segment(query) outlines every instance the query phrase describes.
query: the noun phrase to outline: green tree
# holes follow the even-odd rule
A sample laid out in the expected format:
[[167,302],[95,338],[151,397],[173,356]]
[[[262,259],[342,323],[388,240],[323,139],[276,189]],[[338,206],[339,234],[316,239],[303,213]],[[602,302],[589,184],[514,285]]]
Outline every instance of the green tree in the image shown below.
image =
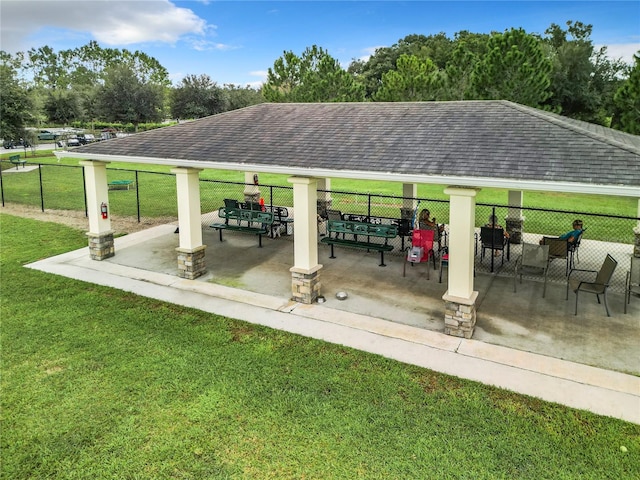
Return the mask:
[[424,101],[435,100],[440,84],[440,80],[438,70],[435,64],[428,58],[424,59],[420,59],[414,55],[403,54],[398,58],[397,65],[397,69],[386,72],[382,78],[382,84],[380,88],[374,96],[374,101]]
[[167,70],[154,58],[141,51],[132,52],[128,50],[103,49],[96,41],[92,41],[82,47],[55,52],[52,48],[47,46],[29,50],[25,68],[30,71],[36,85],[51,89],[64,89],[70,86],[91,86],[104,83],[108,68],[117,65],[126,65],[136,73],[136,77],[143,82],[165,86],[171,86]]
[[32,107],[31,99],[27,90],[23,83],[18,78],[17,66],[20,60],[20,57],[13,57],[5,52],[0,50],[0,135],[3,139],[12,140],[25,137],[25,127],[30,118]]
[[57,89],[49,91],[44,107],[46,113],[50,121],[65,125],[69,125],[73,121],[82,119],[82,109],[80,100],[78,94],[71,90],[65,90]]
[[455,46],[453,41],[442,32],[434,35],[409,34],[390,47],[383,47],[376,49],[375,53],[366,61],[360,60],[353,60],[349,66],[348,70],[366,89],[366,98],[373,98],[378,90],[382,85],[382,79],[384,74],[397,68],[398,60],[402,55],[412,55],[422,60],[430,59],[438,69],[443,69],[448,61]]
[[551,95],[549,88],[550,80],[551,62],[544,54],[540,44],[540,40],[534,36],[526,33],[523,29],[512,29],[506,32],[492,35],[487,46],[488,52],[477,64],[472,77],[472,85],[476,98],[485,99],[506,99],[522,104],[537,107]]
[[225,102],[227,110],[234,110],[257,104],[264,103],[265,100],[260,90],[257,90],[248,86],[242,87],[238,85],[230,84],[224,84],[223,91],[225,98]]
[[108,69],[104,85],[100,90],[98,103],[104,119],[114,122],[131,123],[137,128],[140,123],[161,121],[163,117],[163,90],[161,86],[143,82],[136,76],[136,72],[129,66],[120,64]]
[[624,83],[617,91],[614,97],[616,112],[612,122],[612,126],[629,133],[640,135],[640,50],[634,57],[634,65],[627,80]]
[[464,40],[458,41],[450,59],[446,66],[443,77],[441,92],[438,99],[446,101],[456,101],[468,99],[472,96],[472,75],[479,60],[478,56],[470,49]]
[[315,45],[306,49],[300,57],[289,51],[285,51],[283,55],[274,62],[273,68],[269,68],[267,82],[263,85],[262,94],[267,101],[274,102],[325,102],[358,101],[364,100],[364,90],[361,85],[356,83],[353,77],[342,68],[337,60],[332,57],[323,49]]
[[222,112],[226,110],[225,100],[222,89],[206,74],[200,75],[188,75],[182,79],[180,85],[172,90],[170,104],[171,114],[173,118],[200,118]]

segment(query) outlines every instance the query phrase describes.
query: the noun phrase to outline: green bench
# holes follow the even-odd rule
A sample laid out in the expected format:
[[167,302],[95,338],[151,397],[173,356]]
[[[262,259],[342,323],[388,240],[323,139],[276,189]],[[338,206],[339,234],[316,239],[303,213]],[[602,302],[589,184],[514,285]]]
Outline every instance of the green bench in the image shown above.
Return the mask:
[[12,155],[8,158],[12,164],[16,166],[16,170],[21,165],[25,168],[27,161],[28,160],[24,159],[19,155]]
[[108,189],[111,190],[128,190],[134,186],[135,186],[135,182],[132,180],[113,180],[115,181],[108,182]]
[[[388,240],[397,237],[398,233],[398,229],[397,225],[385,224],[375,224],[364,222],[341,220],[328,220],[327,229],[328,236],[321,239],[321,243],[330,245],[331,249],[331,253],[330,258],[336,258],[334,254],[334,245],[378,251],[380,252],[380,262],[379,266],[386,266],[384,262],[384,252],[388,252],[394,249],[393,245],[388,244]],[[384,243],[372,241],[372,239],[384,239]],[[366,236],[366,240],[361,239]],[[349,238],[345,237],[349,234]]]
[[258,235],[259,241],[259,247],[262,247],[262,235],[268,234],[271,230],[274,220],[274,215],[272,212],[257,210],[249,210],[238,208],[220,207],[218,213],[219,219],[224,219],[224,223],[213,223],[209,227],[219,231],[219,238],[221,242],[223,241],[222,234],[222,230],[229,230]]

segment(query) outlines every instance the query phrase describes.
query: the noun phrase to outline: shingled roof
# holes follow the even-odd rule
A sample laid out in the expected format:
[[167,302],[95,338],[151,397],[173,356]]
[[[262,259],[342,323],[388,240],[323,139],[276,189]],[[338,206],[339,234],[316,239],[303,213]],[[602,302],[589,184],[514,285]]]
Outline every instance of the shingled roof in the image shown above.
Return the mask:
[[197,167],[313,175],[323,177],[372,178],[398,181],[547,190],[578,191],[640,196],[640,137],[505,101],[466,101],[460,102],[289,104],[261,104],[164,128],[76,148],[64,156],[113,161],[127,161]]

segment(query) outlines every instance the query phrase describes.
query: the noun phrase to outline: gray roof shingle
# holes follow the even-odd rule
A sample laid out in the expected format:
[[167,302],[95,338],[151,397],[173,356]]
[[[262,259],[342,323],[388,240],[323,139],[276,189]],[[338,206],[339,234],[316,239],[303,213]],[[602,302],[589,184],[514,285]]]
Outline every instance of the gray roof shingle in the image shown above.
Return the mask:
[[71,152],[74,157],[93,158],[91,154],[113,156],[113,161],[128,161],[126,157],[175,160],[175,165],[202,161],[203,167],[214,168],[218,164],[252,165],[296,169],[318,169],[335,171],[336,178],[343,171],[360,171],[384,174],[433,176],[460,177],[479,177],[539,182],[543,181],[640,187],[640,137],[505,101],[465,101],[457,102],[291,104],[261,104],[164,128],[76,148]]

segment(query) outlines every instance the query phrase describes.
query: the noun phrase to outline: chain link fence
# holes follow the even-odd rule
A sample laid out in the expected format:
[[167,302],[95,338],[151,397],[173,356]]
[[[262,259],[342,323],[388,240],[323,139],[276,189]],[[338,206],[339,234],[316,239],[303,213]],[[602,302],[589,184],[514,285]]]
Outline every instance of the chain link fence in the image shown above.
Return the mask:
[[[585,230],[579,248],[570,259],[555,259],[549,264],[548,281],[566,285],[567,265],[572,262],[575,268],[598,270],[609,252],[618,262],[611,289],[622,292],[635,240],[633,231],[640,219],[617,215],[523,207],[518,210],[514,228],[513,206],[477,203],[476,207],[475,266],[477,273],[494,273],[500,275],[513,275],[516,260],[521,253],[523,242],[537,244],[543,236],[558,236],[572,230],[572,222],[576,219],[582,220]],[[330,211],[348,219],[398,225],[400,235],[393,240],[394,250],[391,254],[401,257],[411,242],[411,225],[421,210],[427,209],[438,224],[444,225],[442,245],[448,242],[449,204],[447,200],[424,198],[412,198],[359,192],[318,190],[318,220],[326,219]],[[3,206],[5,202],[35,206],[42,209],[83,211],[86,215],[84,172],[83,167],[51,164],[28,164],[16,173],[5,172],[14,166],[4,160],[0,165],[0,186]],[[112,168],[107,168],[107,177],[110,184],[109,202],[112,215],[136,218],[140,223],[147,220],[177,222],[177,204],[175,174]],[[273,206],[287,207],[291,218],[296,216],[293,210],[293,188],[289,186],[248,184],[236,182],[200,179],[202,224],[205,228],[218,219],[217,214],[225,199],[234,199],[240,202],[252,201],[257,203],[262,199],[266,208]],[[492,215],[497,216],[497,223],[504,227],[511,235],[504,257],[483,251],[479,232]],[[319,221],[320,236],[324,233],[324,223]]]

